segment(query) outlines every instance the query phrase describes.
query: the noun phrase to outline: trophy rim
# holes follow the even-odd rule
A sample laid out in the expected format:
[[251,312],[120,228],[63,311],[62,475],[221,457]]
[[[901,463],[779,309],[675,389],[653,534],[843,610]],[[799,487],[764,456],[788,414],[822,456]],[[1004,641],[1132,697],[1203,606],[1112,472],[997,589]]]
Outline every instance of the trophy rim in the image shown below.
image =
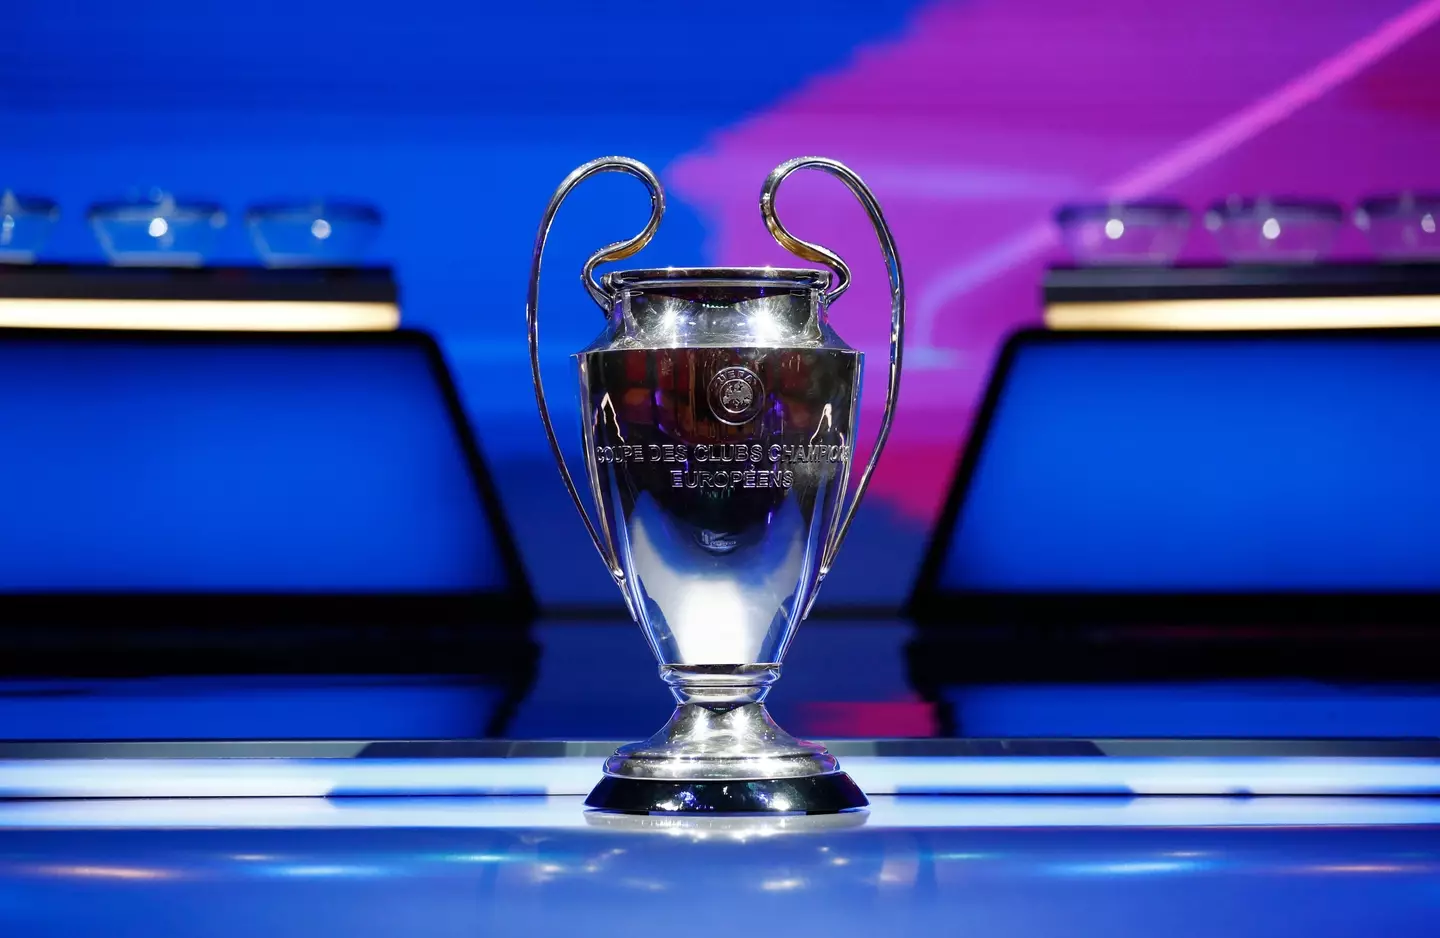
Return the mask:
[[669,267],[633,269],[609,272],[602,278],[610,288],[631,288],[660,285],[704,286],[709,285],[740,286],[750,285],[787,287],[820,290],[828,289],[833,276],[830,271],[804,268],[751,267]]

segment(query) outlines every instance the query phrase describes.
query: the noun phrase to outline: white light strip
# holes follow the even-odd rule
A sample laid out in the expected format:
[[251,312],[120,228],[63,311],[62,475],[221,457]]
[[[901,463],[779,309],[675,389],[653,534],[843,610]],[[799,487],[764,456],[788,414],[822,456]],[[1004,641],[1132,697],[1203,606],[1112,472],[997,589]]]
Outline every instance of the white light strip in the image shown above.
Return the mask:
[[333,794],[483,795],[492,794],[587,794],[600,777],[600,760],[575,758],[533,759],[235,759],[178,759],[22,760],[0,762],[0,797],[99,798],[248,797],[321,797]]
[[[333,795],[586,795],[600,778],[600,759],[569,757],[540,759],[187,759],[17,760],[0,762],[0,798],[168,798],[321,797]],[[993,794],[1248,795],[1312,796],[1440,794],[1440,760],[1404,758],[1192,758],[1028,757],[896,758],[870,756],[845,758],[842,765],[868,794]]]
[[150,300],[26,298],[0,297],[0,327],[217,331],[386,331],[398,328],[400,317],[397,305],[384,302],[332,302],[237,300]]
[[957,793],[1071,794],[1098,793],[1145,795],[1280,795],[1303,796],[1367,795],[1426,795],[1440,793],[1440,761],[1430,759],[1277,757],[1263,758],[1128,758],[1082,757],[1016,757],[948,759],[853,757],[843,760],[843,766],[864,790],[878,794]]
[[1204,330],[1374,328],[1440,325],[1440,296],[1384,296],[1376,297],[1347,297],[1125,301],[1098,303],[1049,303],[1045,312],[1045,325],[1056,330],[1119,329],[1152,330]]
[[[530,798],[418,799],[164,799],[93,801],[8,802],[0,805],[0,830],[35,828],[134,829],[322,829],[326,828],[583,829],[591,827],[579,796]],[[1230,798],[1101,798],[909,797],[875,796],[864,829],[987,828],[1186,827],[1440,825],[1440,799],[1297,798],[1240,799]],[[705,817],[697,830],[715,832],[717,818]],[[657,832],[684,836],[684,826]],[[522,853],[515,858],[533,860],[533,853]],[[744,818],[739,829],[759,818]]]

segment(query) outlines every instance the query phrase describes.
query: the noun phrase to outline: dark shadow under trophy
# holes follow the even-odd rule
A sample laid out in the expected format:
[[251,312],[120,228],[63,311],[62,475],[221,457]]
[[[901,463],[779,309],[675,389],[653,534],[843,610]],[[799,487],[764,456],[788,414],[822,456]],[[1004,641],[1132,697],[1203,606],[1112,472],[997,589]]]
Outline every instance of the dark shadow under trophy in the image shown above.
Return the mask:
[[[630,257],[650,242],[664,213],[664,193],[654,174],[638,161],[614,156],[582,165],[562,183],[543,215],[533,257],[527,312],[532,372],[542,421],[566,486],[679,704],[668,723],[652,738],[617,750],[586,803],[595,808],[638,813],[701,812],[833,813],[869,803],[825,748],[787,735],[768,715],[763,703],[797,627],[806,616],[853,519],[890,430],[898,393],[904,321],[904,287],[893,239],[873,194],[851,170],[832,160],[805,157],[780,165],[762,186],[761,218],[780,244],[799,257],[832,269],[680,268],[620,271],[593,278],[597,265]],[[598,513],[592,523],[564,462],[547,409],[539,368],[537,316],[542,254],[553,217],[569,191],[592,174],[621,171],[641,179],[651,191],[652,216],[641,234],[603,249],[586,261],[581,280],[607,318],[600,337],[577,355],[586,474]],[[847,265],[828,249],[793,237],[775,216],[775,192],[790,172],[817,168],[843,180],[871,216],[886,261],[893,302],[887,406],[873,452],[847,505],[859,405],[863,356],[840,338],[828,322],[828,308],[851,283]]]

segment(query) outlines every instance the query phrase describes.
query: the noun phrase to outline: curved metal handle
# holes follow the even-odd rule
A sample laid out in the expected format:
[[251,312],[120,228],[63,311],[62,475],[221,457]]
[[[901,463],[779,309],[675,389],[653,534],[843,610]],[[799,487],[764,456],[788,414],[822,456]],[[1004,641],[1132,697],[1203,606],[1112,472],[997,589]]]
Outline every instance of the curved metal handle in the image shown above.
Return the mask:
[[840,515],[840,522],[822,555],[819,577],[826,575],[850,527],[890,433],[898,397],[903,349],[905,302],[903,276],[892,233],[873,193],[857,174],[838,161],[819,157],[801,157],[783,163],[770,174],[762,187],[760,209],[767,228],[781,245],[801,258],[825,264],[836,272],[836,281],[827,294],[827,301],[833,301],[848,289],[851,279],[850,269],[839,256],[822,246],[795,238],[776,216],[775,195],[782,181],[796,170],[810,168],[821,170],[842,180],[865,209],[874,227],[886,262],[891,295],[891,326],[889,372],[886,406],[872,456],[861,476],[853,499]]
[[628,157],[604,157],[585,164],[574,171],[560,186],[553,197],[542,224],[532,270],[538,277],[539,259],[550,220],[569,191],[589,176],[610,171],[626,172],[644,182],[651,196],[651,215],[644,229],[633,238],[612,243],[602,248],[590,257],[582,268],[581,276],[584,287],[603,312],[608,316],[614,301],[613,295],[594,278],[594,271],[599,264],[625,259],[637,253],[647,245],[657,231],[665,210],[664,190],[656,175],[644,164]]
[[532,378],[543,427],[563,481],[595,547],[616,581],[623,584],[624,576],[612,549],[608,549],[580,498],[554,431],[543,388],[539,357],[538,314],[540,281],[543,253],[553,219],[564,200],[579,183],[596,174],[615,171],[627,173],[645,183],[651,195],[651,215],[646,227],[635,237],[606,246],[589,258],[582,270],[582,280],[591,297],[608,315],[612,301],[610,293],[593,278],[594,268],[604,262],[623,259],[640,251],[651,239],[657,230],[664,212],[664,190],[654,173],[641,162],[625,157],[604,157],[584,164],[565,178],[552,197],[542,217],[533,251],[526,311]]

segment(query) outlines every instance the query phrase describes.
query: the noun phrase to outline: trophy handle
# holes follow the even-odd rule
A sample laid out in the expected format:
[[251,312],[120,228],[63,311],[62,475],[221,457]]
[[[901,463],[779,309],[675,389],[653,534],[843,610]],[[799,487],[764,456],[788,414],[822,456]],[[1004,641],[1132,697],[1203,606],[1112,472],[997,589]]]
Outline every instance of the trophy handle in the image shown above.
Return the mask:
[[663,188],[654,173],[640,161],[624,157],[613,156],[593,160],[574,170],[555,191],[542,217],[533,252],[526,312],[532,378],[543,427],[563,481],[594,545],[615,580],[623,586],[624,574],[613,551],[609,550],[581,500],[554,431],[544,392],[539,359],[538,314],[540,280],[543,254],[551,225],[560,206],[571,191],[588,177],[606,172],[624,172],[641,180],[650,191],[651,215],[644,229],[632,238],[607,245],[589,258],[582,269],[582,282],[593,300],[608,314],[614,302],[609,291],[594,279],[594,270],[599,264],[631,257],[648,244],[658,228],[665,209]]
[[781,164],[767,178],[762,188],[760,203],[761,214],[768,229],[780,245],[799,257],[830,266],[837,276],[826,295],[828,303],[835,300],[850,287],[851,275],[848,265],[835,253],[822,246],[795,238],[776,216],[775,195],[782,181],[796,170],[810,168],[819,169],[842,180],[865,209],[874,226],[887,267],[891,297],[891,324],[889,370],[886,406],[873,452],[859,480],[854,497],[839,516],[840,521],[822,554],[819,575],[821,579],[827,574],[852,522],[889,435],[898,398],[903,346],[905,311],[905,295],[902,271],[893,236],[874,194],[858,175],[838,161],[819,157],[800,157]]

